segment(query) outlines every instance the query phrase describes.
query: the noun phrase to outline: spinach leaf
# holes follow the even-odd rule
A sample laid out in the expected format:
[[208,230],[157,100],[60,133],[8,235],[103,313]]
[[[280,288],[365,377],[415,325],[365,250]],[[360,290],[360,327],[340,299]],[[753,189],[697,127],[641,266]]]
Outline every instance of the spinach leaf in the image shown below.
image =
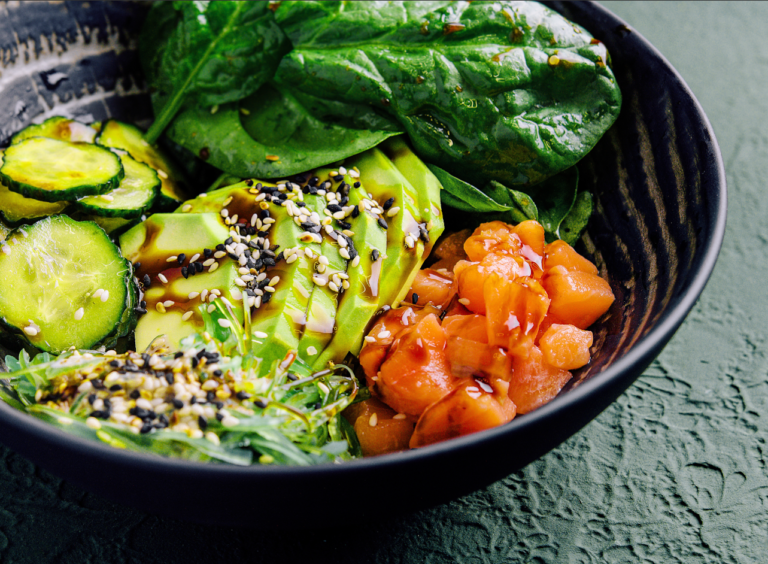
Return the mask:
[[341,120],[348,108],[367,107],[390,115],[406,130],[417,153],[424,159],[479,186],[495,178],[508,187],[530,186],[572,166],[585,155],[617,117],[622,99],[603,44],[555,12],[535,2],[499,2],[402,2],[378,3],[375,10],[365,2],[281,2],[274,15],[291,41],[294,49],[281,60],[274,80],[295,92],[324,99]]
[[223,105],[215,112],[197,107],[190,107],[181,112],[168,128],[167,133],[171,139],[198,155],[202,156],[211,164],[232,175],[243,178],[249,177],[270,178],[285,177],[338,161],[373,147],[399,132],[391,131],[351,129],[335,123],[326,123],[316,118],[285,89],[266,84],[254,94],[240,102]]
[[452,207],[469,212],[495,212],[512,210],[511,206],[491,197],[472,185],[461,180],[440,168],[434,165],[426,164],[444,187],[440,197]]
[[185,103],[194,96],[194,106],[203,107],[235,101],[246,97],[271,78],[281,58],[290,48],[290,43],[274,19],[274,15],[267,2],[242,2],[219,1],[215,2],[155,2],[148,15],[139,40],[140,56],[148,81],[156,92],[153,97],[156,119],[146,136],[148,142],[153,143]]
[[547,232],[559,237],[558,231],[562,222],[572,209],[577,196],[579,174],[575,166],[548,179],[542,183],[528,190],[531,197],[536,201],[539,212],[539,221]]
[[562,220],[557,236],[571,245],[575,245],[581,235],[582,231],[586,228],[589,219],[593,210],[593,195],[587,191],[578,193],[576,200],[573,207],[567,216]]

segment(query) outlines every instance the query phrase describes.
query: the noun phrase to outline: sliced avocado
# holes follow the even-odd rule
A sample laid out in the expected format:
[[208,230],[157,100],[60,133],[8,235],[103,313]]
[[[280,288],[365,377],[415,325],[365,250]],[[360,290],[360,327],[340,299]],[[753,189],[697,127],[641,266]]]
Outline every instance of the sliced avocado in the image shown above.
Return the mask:
[[[339,300],[339,292],[343,287],[339,287],[333,277],[339,273],[346,274],[347,268],[347,259],[341,256],[339,244],[325,234],[320,249],[320,254],[313,264],[313,275],[325,283],[321,285],[314,284],[306,312],[307,321],[299,345],[299,355],[311,363],[318,354],[323,351],[333,335],[336,325],[336,317]],[[323,195],[305,195],[304,199],[307,209],[316,213],[322,218],[326,217],[324,211],[328,202]],[[321,170],[316,173],[319,178],[326,178],[331,170]],[[328,263],[326,266],[318,261],[320,256],[325,257]],[[347,176],[344,181],[349,183],[351,178]]]
[[[136,328],[136,350],[142,351],[159,335],[166,335],[174,346],[178,346],[181,339],[204,329],[203,320],[198,309],[204,305],[201,298],[205,290],[218,289],[222,295],[216,299],[226,298],[232,308],[232,313],[236,319],[243,319],[243,308],[241,299],[236,299],[233,295],[234,290],[241,297],[234,280],[238,277],[237,264],[226,258],[214,272],[205,272],[186,278],[178,274],[178,267],[164,271],[169,285],[155,284],[145,291],[144,299],[147,303],[147,313],[140,318]],[[167,312],[162,313],[156,309],[158,303],[165,303],[170,301],[175,303],[167,308]],[[187,320],[182,319],[183,314],[189,311],[194,312]],[[188,252],[195,250],[190,248]]]
[[[382,266],[383,276],[381,280],[379,295],[379,306],[396,305],[406,295],[411,283],[424,259],[424,244],[419,237],[419,197],[417,191],[405,178],[386,155],[381,150],[374,148],[351,159],[347,167],[356,167],[360,172],[360,177],[372,199],[382,208],[392,198],[394,203],[381,216],[380,221],[387,221],[387,242],[386,257]],[[394,208],[398,208],[395,214],[389,215]]]
[[350,352],[356,355],[362,346],[365,329],[379,308],[379,293],[381,273],[387,246],[387,232],[378,222],[378,215],[362,209],[361,202],[368,197],[364,184],[357,188],[351,188],[349,196],[351,205],[360,206],[361,211],[356,218],[346,218],[352,226],[353,235],[352,240],[360,260],[356,266],[348,266],[347,272],[349,287],[344,293],[339,303],[336,318],[336,331],[330,342],[313,363],[313,368],[317,370],[324,368],[329,361],[339,362]]
[[120,236],[120,245],[124,257],[135,263],[142,262],[142,272],[158,273],[166,269],[168,256],[177,256],[183,253],[189,256],[195,253],[201,253],[205,249],[212,249],[229,237],[229,230],[223,224],[219,215],[214,213],[192,214],[173,214],[155,214]]
[[[230,209],[234,208],[238,211],[233,211],[232,214],[242,211],[246,212],[253,209],[255,203],[254,199],[258,192],[254,187],[263,184],[252,181],[244,181],[209,192],[201,194],[196,198],[185,201],[175,209],[175,213],[200,213],[211,212],[219,214],[224,206]],[[263,186],[273,186],[275,185],[266,181]],[[223,204],[232,198],[226,206]],[[249,190],[253,190],[252,194]]]
[[313,263],[304,253],[310,247],[313,255],[319,253],[320,245],[316,243],[299,241],[303,230],[289,217],[286,208],[275,206],[270,209],[272,218],[276,220],[270,239],[272,244],[280,245],[280,251],[284,252],[288,249],[295,249],[298,258],[289,263],[285,259],[268,271],[267,278],[272,279],[278,275],[280,279],[274,287],[275,291],[271,293],[265,291],[264,296],[271,294],[268,303],[264,304],[264,298],[256,298],[263,303],[252,315],[251,332],[255,339],[252,350],[256,357],[261,359],[261,366],[270,366],[274,360],[282,359],[289,350],[298,350],[299,340],[306,323],[306,311],[313,288],[312,276],[313,272]]
[[428,241],[424,241],[424,256],[428,257],[436,241],[444,230],[444,221],[441,206],[441,198],[440,193],[442,187],[439,181],[420,158],[419,159],[407,144],[403,135],[386,140],[380,147],[411,185],[417,189],[420,218],[427,235]]

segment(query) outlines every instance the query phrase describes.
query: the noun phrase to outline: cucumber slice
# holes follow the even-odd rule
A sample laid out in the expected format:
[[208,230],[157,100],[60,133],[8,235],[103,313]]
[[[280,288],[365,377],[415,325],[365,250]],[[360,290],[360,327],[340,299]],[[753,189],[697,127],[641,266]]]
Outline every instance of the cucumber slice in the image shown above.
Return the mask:
[[101,344],[109,347],[131,330],[134,322],[138,291],[130,262],[122,258],[120,252],[100,227],[90,222],[78,222],[64,215],[57,215],[13,230],[0,247],[0,324],[21,342],[52,353],[60,353],[73,346],[79,349],[91,349]]
[[[67,207],[68,202],[58,202],[52,203],[26,198],[20,194],[11,191],[4,185],[0,183],[0,217],[12,226],[14,226],[32,219],[36,219],[60,213]],[[0,167],[3,163],[3,151],[0,151]]]
[[23,129],[14,135],[11,140],[11,144],[16,144],[26,139],[33,137],[46,137],[65,141],[93,143],[97,133],[97,130],[89,126],[61,116],[55,116],[46,120],[40,124],[33,124]]
[[160,186],[160,180],[156,171],[152,168],[135,160],[127,154],[119,156],[125,171],[125,175],[118,188],[105,194],[83,198],[76,203],[76,208],[85,213],[106,217],[130,219],[140,217],[144,211],[151,207]]
[[0,168],[0,181],[11,190],[27,197],[49,202],[74,201],[84,196],[101,194],[117,188],[124,175],[124,170],[119,158],[108,149],[87,143],[76,143],[41,137],[32,137],[24,140],[6,149],[3,164]]
[[96,216],[88,216],[81,218],[85,221],[92,221],[98,225],[108,234],[112,237],[117,237],[140,222],[141,218],[128,219],[118,218],[112,218]]
[[188,197],[184,194],[184,175],[179,169],[158,147],[150,145],[143,139],[143,132],[137,127],[115,120],[109,120],[101,125],[101,130],[96,139],[96,143],[103,146],[122,149],[126,151],[136,160],[146,164],[156,170],[161,180],[161,188],[156,202],[161,209],[173,209]]

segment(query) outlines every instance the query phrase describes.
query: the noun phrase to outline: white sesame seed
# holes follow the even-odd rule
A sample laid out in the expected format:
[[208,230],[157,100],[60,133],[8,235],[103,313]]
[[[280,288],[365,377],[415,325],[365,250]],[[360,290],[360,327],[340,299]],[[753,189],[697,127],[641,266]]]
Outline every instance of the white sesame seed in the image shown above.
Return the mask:
[[216,300],[218,296],[215,294],[211,293],[208,297],[208,303],[212,303]]
[[333,292],[338,293],[340,290],[337,284],[333,282],[328,283],[329,290],[330,288]]
[[191,204],[187,204],[183,206],[182,209],[183,212],[188,212],[192,209],[192,205]]
[[189,320],[192,316],[194,312],[191,310],[189,311],[188,311],[182,315],[182,320],[185,321]]
[[255,202],[257,202],[257,203],[262,201],[266,198],[266,194],[264,193],[260,193],[257,197],[256,195]]
[[294,254],[286,258],[286,262],[287,264],[291,264],[297,260],[299,258],[298,255]]
[[241,287],[245,287],[247,286],[246,282],[241,279],[242,278],[235,278],[234,282],[235,282],[236,285]]
[[358,178],[360,177],[360,173],[356,170],[354,169],[352,169],[348,171],[348,174],[353,178]]
[[359,265],[360,261],[360,256],[358,255],[353,259],[351,260],[350,264],[352,267],[356,267]]
[[201,294],[198,292],[190,292],[188,295],[188,299],[191,300],[193,300],[197,298]]
[[171,300],[167,300],[163,302],[163,306],[167,308],[169,308],[175,305],[175,302]]
[[365,339],[365,341],[369,343],[373,343],[377,341],[376,340],[375,337],[370,336],[366,336]]
[[313,346],[309,346],[306,351],[308,355],[313,356],[317,354],[317,349]]
[[153,406],[148,400],[143,398],[139,398],[138,400],[137,398],[135,405],[139,408],[148,410],[152,410]]
[[226,416],[228,417],[224,417],[221,421],[221,424],[225,427],[231,427],[235,426],[239,424],[239,420],[237,418],[230,416]]
[[267,338],[268,336],[268,334],[264,332],[260,331],[254,331],[253,335],[257,338]]
[[81,307],[75,312],[74,317],[76,321],[78,321],[82,319],[84,315],[84,309]]
[[218,269],[219,265],[219,263],[215,263],[209,268],[208,273],[213,272]]
[[381,331],[377,336],[378,339],[385,339],[391,336],[391,332],[385,329]]
[[413,248],[415,244],[415,242],[412,236],[411,235],[407,235],[404,240],[405,244],[408,248]]
[[229,211],[226,209],[222,209],[220,213],[220,214],[223,218],[227,218],[229,215]]
[[346,215],[344,211],[342,210],[343,211],[336,212],[332,214],[332,216],[334,219],[341,220],[345,219]]
[[346,280],[345,279],[342,283],[342,287],[346,290],[350,288],[350,283]]
[[461,304],[465,306],[469,306],[470,304],[470,300],[466,298],[461,298],[457,301]]
[[375,427],[377,424],[378,420],[377,413],[374,412],[370,417],[368,422],[370,427]]
[[329,264],[329,259],[325,256],[321,255],[318,260],[319,263],[328,266]]
[[279,276],[275,276],[270,279],[269,284],[270,286],[274,286],[280,281],[280,277]]
[[325,286],[327,282],[327,279],[323,277],[317,275],[313,275],[313,283],[319,286]]
[[[208,431],[205,435],[205,439],[212,443],[216,445],[220,445],[220,441],[217,435],[213,432]],[[241,109],[244,110],[244,108]]]
[[234,197],[230,196],[222,202],[222,206],[225,207],[229,205],[233,200],[233,198]]
[[338,174],[343,176],[347,174],[347,169],[342,166],[343,167],[339,167]]
[[271,293],[273,293],[276,291],[274,287],[270,286],[266,286],[264,289],[264,291]]
[[238,289],[234,288],[230,291],[232,298],[236,301],[241,301],[243,298],[243,294]]
[[198,252],[191,257],[190,261],[190,264],[195,262],[200,258],[200,254]]
[[325,265],[319,263],[319,264],[316,265],[316,269],[318,273],[322,274],[325,273],[325,272],[327,268]]
[[166,179],[168,178],[168,174],[163,170],[161,169],[157,169],[157,173],[160,178],[162,179]]
[[168,257],[165,261],[169,263],[173,262],[177,262],[178,258],[176,255],[175,255]]
[[11,254],[11,250],[9,246],[5,244],[2,246],[2,250],[6,255],[10,255]]
[[400,211],[400,207],[394,206],[388,210],[386,215],[389,217],[393,217]]
[[110,195],[106,194],[102,194],[101,196],[100,194],[100,198],[108,202],[110,202],[114,201],[114,197]]
[[218,324],[223,328],[230,328],[231,326],[230,320],[224,319],[223,318],[218,320]]
[[200,295],[202,301],[205,301],[209,293],[209,291],[208,289],[204,289],[202,293]]
[[207,380],[202,384],[201,389],[205,391],[209,391],[213,390],[217,388],[219,384],[216,380],[208,379],[210,380]]
[[407,418],[405,417],[407,417],[405,413],[399,413],[394,416],[393,417],[394,420],[402,420]]
[[94,299],[96,299],[100,298],[104,291],[103,289],[98,289],[93,293],[92,298]]
[[94,417],[88,417],[86,420],[86,425],[90,428],[96,430],[100,429],[101,427],[101,423]]
[[39,332],[38,329],[33,326],[27,326],[23,328],[24,333],[32,337],[36,336]]
[[347,248],[341,248],[339,251],[340,256],[344,258],[345,259],[349,260],[351,257]]
[[167,284],[168,282],[167,278],[161,273],[157,275],[157,277],[163,284]]

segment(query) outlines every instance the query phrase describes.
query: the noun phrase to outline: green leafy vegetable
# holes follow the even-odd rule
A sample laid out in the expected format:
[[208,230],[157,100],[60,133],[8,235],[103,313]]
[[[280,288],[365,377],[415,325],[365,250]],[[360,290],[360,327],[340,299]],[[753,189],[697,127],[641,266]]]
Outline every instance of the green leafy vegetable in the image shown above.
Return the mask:
[[207,162],[235,176],[246,177],[275,178],[299,173],[343,159],[373,147],[398,132],[351,129],[342,125],[323,122],[313,116],[288,93],[266,84],[256,94],[237,103],[221,106],[215,114],[203,108],[190,108],[182,112],[169,127],[167,133],[173,140],[199,155],[205,155]]
[[582,29],[539,3],[497,2],[402,2],[380,3],[373,10],[367,2],[281,2],[274,15],[294,46],[281,61],[274,80],[294,92],[335,102],[340,119],[348,108],[368,107],[370,114],[386,112],[406,130],[418,155],[471,182],[484,183],[494,178],[508,186],[532,185],[576,164],[592,147],[618,116],[621,96],[611,71],[607,66],[608,55],[604,46]]
[[494,199],[470,184],[459,179],[436,166],[427,165],[443,186],[442,199],[452,207],[469,212],[501,212],[508,211],[513,208],[500,198]]
[[280,59],[291,47],[277,24],[267,2],[218,2],[155,2],[148,15],[139,40],[140,55],[145,72],[156,93],[153,97],[156,119],[146,136],[148,143],[154,143],[187,100],[193,99],[196,107],[208,107],[238,100],[250,95],[271,78]]

